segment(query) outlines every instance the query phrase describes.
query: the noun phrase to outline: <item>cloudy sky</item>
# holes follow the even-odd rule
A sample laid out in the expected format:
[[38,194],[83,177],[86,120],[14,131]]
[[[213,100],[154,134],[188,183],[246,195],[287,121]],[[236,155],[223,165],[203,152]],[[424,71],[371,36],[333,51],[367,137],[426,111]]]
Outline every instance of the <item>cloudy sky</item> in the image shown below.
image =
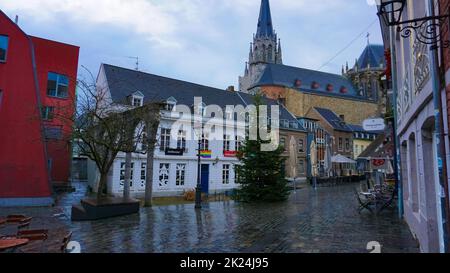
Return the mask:
[[[48,0],[0,0],[0,8],[12,18],[19,14],[19,24],[28,34],[81,46],[80,63],[96,74],[101,63],[107,63],[131,68],[135,67],[135,60],[127,57],[139,56],[141,70],[147,72],[222,88],[232,85],[237,86],[237,80],[244,70],[244,64],[248,57],[249,44],[255,31],[259,12],[260,0]],[[376,14],[376,7],[370,4],[372,0],[271,0],[272,16],[275,29],[282,41],[284,64],[296,66],[329,72],[340,73],[341,67],[347,60],[352,65],[367,44],[367,33],[370,33],[370,43],[381,43],[381,36]],[[347,46],[349,47],[330,62],[328,61]]]

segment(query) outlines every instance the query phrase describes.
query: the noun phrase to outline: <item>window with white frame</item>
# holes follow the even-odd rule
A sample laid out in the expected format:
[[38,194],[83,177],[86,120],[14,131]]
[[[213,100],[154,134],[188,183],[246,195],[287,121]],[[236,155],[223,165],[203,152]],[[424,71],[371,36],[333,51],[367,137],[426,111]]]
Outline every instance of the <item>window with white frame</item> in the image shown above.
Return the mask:
[[[122,186],[123,188],[125,179],[126,164],[125,162],[121,162],[120,173],[120,186]],[[132,187],[133,178],[134,170],[134,164],[132,161],[131,166],[130,184],[130,187]]]
[[180,130],[178,131],[177,142],[177,149],[179,149],[185,151],[186,151],[186,138],[187,134],[186,131],[182,130]]
[[169,148],[170,148],[171,133],[171,129],[163,128],[161,129],[160,144],[160,149],[161,151],[165,151]]
[[338,142],[338,149],[339,151],[343,151],[343,138],[341,137],[339,137]]
[[300,138],[298,144],[298,151],[299,153],[303,153],[305,151],[304,148],[304,139]]
[[231,146],[230,143],[231,145],[231,140],[229,135],[224,135],[223,142],[223,150],[226,151],[230,151]]
[[167,99],[165,106],[165,110],[168,111],[173,111],[175,109],[177,102],[175,99],[176,98],[170,97],[172,98]]
[[201,150],[209,150],[209,135],[208,133],[204,133],[203,135],[202,133],[201,146]]
[[346,151],[350,151],[351,149],[351,144],[350,146],[351,142],[349,138],[346,138],[345,141],[345,147]]
[[228,164],[224,164],[223,166],[223,170],[222,183],[226,185],[230,184],[230,165]]
[[136,107],[140,107],[143,106],[143,99],[139,97],[133,97],[133,99],[132,106]]
[[242,141],[243,141],[242,137],[238,136],[235,136],[235,151],[239,151],[242,145]]
[[170,164],[169,163],[161,163],[159,167],[159,187],[167,187],[169,184]]
[[186,164],[177,164],[176,169],[176,186],[184,186],[185,184],[185,178],[186,168]]
[[143,162],[142,164],[141,162],[141,171],[140,176],[141,184],[141,188],[144,188],[145,186],[146,179],[146,175],[147,169],[146,171],[147,164]]
[[141,174],[140,179],[142,180],[146,180],[146,165],[148,164],[144,163],[141,163]]

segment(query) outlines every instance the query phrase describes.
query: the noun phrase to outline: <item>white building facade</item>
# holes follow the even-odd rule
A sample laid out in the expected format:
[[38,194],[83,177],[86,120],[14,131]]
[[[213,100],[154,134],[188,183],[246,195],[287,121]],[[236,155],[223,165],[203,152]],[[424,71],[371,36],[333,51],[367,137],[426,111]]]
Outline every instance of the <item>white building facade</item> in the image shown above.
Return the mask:
[[[235,166],[240,163],[236,155],[248,132],[248,106],[253,104],[253,96],[238,92],[221,90],[141,72],[103,64],[101,67],[97,81],[98,90],[104,91],[103,103],[115,111],[122,111],[142,106],[146,101],[161,102],[165,104],[165,109],[161,110],[161,116],[153,165],[153,193],[154,197],[181,196],[186,192],[195,190],[199,175],[203,193],[211,194],[229,192],[239,187],[236,177]],[[132,171],[130,187],[131,197],[142,198],[145,193],[147,154],[137,152],[132,154]],[[115,196],[123,196],[125,175],[125,153],[119,153],[109,173],[107,182],[108,194]],[[287,125],[286,132],[301,134],[306,133],[295,117],[274,101],[270,101],[269,107],[275,105],[280,107],[279,119],[281,126]],[[88,180],[93,189],[100,178],[94,162],[88,162]],[[136,151],[146,151],[144,144],[140,143]],[[200,165],[198,160],[199,138],[201,145]],[[303,156],[295,153],[295,157]]]

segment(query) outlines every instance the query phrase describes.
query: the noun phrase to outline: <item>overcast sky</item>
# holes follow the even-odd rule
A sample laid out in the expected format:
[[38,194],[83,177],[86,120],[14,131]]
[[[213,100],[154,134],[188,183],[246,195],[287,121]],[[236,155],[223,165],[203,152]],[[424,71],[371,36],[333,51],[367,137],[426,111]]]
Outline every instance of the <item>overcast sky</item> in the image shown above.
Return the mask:
[[[261,0],[83,0],[0,0],[0,8],[12,18],[19,14],[19,25],[28,34],[81,46],[80,63],[97,75],[101,62],[131,68],[135,67],[135,61],[127,56],[138,56],[140,60],[140,69],[147,72],[225,89],[229,85],[237,85],[238,76],[244,73],[244,65],[248,58],[249,44],[255,31]],[[340,73],[342,65],[348,60],[351,66],[367,44],[367,33],[370,33],[370,43],[382,43],[380,29],[376,14],[376,7],[370,4],[371,0],[271,0],[272,17],[275,29],[282,41],[284,64],[312,69],[318,69],[352,41],[356,41],[321,71]]]

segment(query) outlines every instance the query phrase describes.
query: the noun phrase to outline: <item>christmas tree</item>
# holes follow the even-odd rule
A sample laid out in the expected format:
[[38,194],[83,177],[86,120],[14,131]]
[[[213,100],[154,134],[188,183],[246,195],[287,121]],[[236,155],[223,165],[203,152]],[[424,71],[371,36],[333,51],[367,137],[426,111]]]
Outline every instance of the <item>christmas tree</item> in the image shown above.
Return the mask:
[[[283,169],[285,158],[282,157],[284,147],[279,147],[273,151],[262,151],[261,146],[270,142],[261,139],[260,134],[258,129],[258,135],[257,140],[250,140],[248,136],[238,152],[238,157],[241,163],[236,166],[237,176],[238,183],[242,186],[237,191],[236,199],[243,202],[273,202],[284,201],[288,198],[289,192]],[[250,126],[256,126],[260,129],[260,115],[259,106],[264,98],[256,95],[255,104],[257,110],[256,116],[250,118],[254,122],[250,122]]]

